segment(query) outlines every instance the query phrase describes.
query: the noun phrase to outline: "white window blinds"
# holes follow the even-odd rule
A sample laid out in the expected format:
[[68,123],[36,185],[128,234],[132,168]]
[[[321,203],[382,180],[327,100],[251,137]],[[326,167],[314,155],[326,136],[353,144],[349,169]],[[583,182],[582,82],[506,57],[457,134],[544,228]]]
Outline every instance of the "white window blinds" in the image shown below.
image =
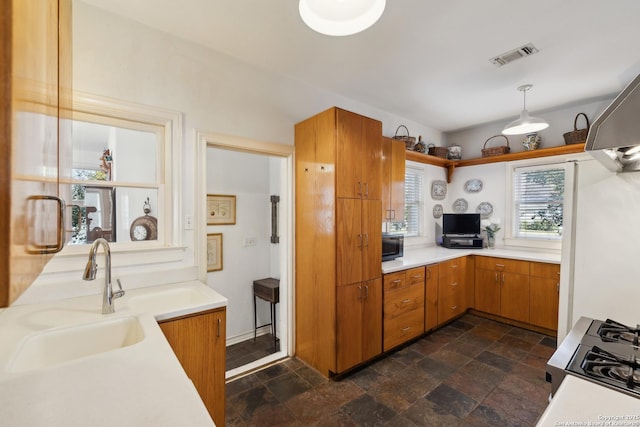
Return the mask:
[[516,167],[513,172],[513,237],[517,238],[532,239],[561,240],[563,227],[565,183],[565,168],[560,165],[544,165],[542,166]]
[[423,180],[423,170],[407,167],[405,171],[405,211],[404,213],[406,237],[414,237],[420,235],[421,214],[422,210],[423,196],[422,186]]

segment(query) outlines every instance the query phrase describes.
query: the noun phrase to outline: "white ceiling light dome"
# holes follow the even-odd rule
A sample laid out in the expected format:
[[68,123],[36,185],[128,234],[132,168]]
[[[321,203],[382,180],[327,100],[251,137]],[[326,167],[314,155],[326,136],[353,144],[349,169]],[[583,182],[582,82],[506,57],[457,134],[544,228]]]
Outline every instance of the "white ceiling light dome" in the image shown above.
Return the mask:
[[322,34],[333,36],[342,36],[351,35],[362,31],[368,28],[376,22],[381,16],[385,8],[386,0],[300,0],[299,5],[299,9],[300,15],[305,23],[313,30]]
[[545,120],[530,116],[526,108],[526,92],[532,88],[532,85],[528,84],[518,87],[518,90],[523,92],[523,108],[519,118],[511,122],[504,127],[502,134],[507,135],[518,135],[531,133],[546,129],[549,125]]

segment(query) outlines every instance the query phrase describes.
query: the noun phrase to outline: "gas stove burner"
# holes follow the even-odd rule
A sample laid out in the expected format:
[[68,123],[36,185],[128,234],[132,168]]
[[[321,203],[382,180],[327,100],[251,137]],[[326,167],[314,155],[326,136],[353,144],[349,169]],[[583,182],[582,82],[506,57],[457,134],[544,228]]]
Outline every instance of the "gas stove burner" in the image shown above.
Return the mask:
[[635,346],[639,346],[640,325],[635,328],[630,327],[610,319],[608,319],[604,322],[603,322],[598,330],[598,334],[604,342],[614,342],[629,343]]
[[636,387],[640,387],[640,365],[633,356],[628,360],[623,359],[596,346],[588,351],[581,365],[587,375],[613,380],[622,383],[632,390]]

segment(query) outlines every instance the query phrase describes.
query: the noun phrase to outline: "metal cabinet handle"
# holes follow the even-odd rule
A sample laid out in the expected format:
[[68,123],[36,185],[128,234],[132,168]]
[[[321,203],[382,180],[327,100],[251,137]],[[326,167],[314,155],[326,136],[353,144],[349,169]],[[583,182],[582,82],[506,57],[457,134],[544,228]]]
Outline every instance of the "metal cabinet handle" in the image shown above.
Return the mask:
[[398,286],[402,281],[399,279],[397,279],[391,282],[391,286],[394,287]]
[[[25,251],[29,254],[52,254],[60,252],[63,249],[65,241],[65,204],[64,200],[56,196],[44,195],[34,195],[27,198],[27,204],[34,203],[40,200],[56,201],[58,205],[58,220],[56,241],[56,245],[40,244],[33,242],[32,238],[28,237]],[[27,235],[30,236],[29,229],[27,229]],[[31,210],[28,207],[27,216]],[[28,225],[31,221],[27,220],[26,224]]]
[[412,328],[410,327],[406,327],[402,329],[402,332],[406,332],[410,330]]
[[369,294],[369,289],[368,285],[365,285],[365,294],[364,298],[368,298]]
[[362,290],[362,286],[358,286],[359,294],[358,299],[361,300],[363,299]]
[[451,306],[452,311],[453,310],[457,309],[457,305],[452,305],[454,306]]
[[358,184],[358,190],[357,194],[360,196],[364,195],[363,194],[363,189],[362,182],[359,181]]
[[456,282],[454,282],[450,285],[453,287],[457,286],[459,284]]
[[401,301],[401,304],[406,304],[410,302],[412,300],[410,299],[405,299]]
[[362,234],[359,234],[357,235],[358,241],[357,247],[362,248],[363,246],[363,238]]
[[502,277],[502,284],[506,283],[505,282],[505,276],[503,272]]
[[369,188],[368,183],[363,184],[365,185],[365,191],[364,196],[367,197],[369,196]]
[[363,241],[364,239],[363,247],[368,247],[369,245],[369,238],[368,233],[366,233],[363,235],[364,237]]
[[495,264],[497,268],[498,267],[502,267],[502,268],[506,265],[502,264]]
[[221,320],[219,317],[217,320],[217,337],[220,337],[221,335]]

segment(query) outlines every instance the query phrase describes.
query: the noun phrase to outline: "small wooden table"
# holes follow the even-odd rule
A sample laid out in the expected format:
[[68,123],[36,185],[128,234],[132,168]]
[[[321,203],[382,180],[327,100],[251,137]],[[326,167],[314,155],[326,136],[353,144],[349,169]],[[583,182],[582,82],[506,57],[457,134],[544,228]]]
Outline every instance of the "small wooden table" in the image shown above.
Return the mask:
[[[257,333],[257,329],[262,327],[271,326],[272,333],[273,337],[274,351],[276,350],[276,344],[278,340],[276,336],[276,319],[275,306],[279,301],[279,279],[269,278],[257,280],[253,281],[254,305],[254,342],[256,339]],[[270,303],[270,308],[271,322],[257,327],[257,315],[256,311],[257,297]]]

